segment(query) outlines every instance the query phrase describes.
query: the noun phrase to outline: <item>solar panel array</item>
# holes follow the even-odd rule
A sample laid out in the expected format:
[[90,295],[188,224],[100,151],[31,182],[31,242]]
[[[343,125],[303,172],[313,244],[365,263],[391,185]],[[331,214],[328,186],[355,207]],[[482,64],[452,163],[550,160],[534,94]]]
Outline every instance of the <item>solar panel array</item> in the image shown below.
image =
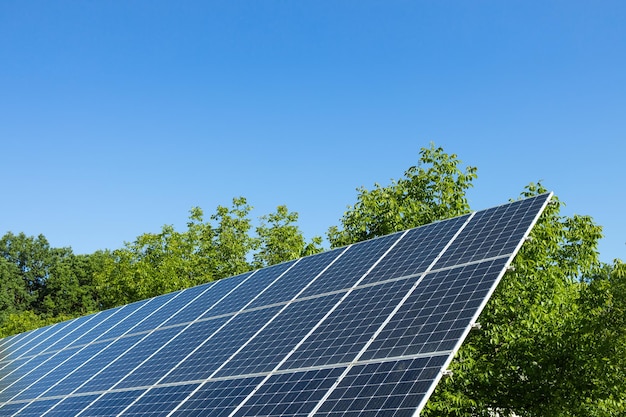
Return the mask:
[[528,233],[552,195],[546,194],[311,256],[72,320],[0,340],[0,415],[7,416],[321,416],[408,416],[418,414]]

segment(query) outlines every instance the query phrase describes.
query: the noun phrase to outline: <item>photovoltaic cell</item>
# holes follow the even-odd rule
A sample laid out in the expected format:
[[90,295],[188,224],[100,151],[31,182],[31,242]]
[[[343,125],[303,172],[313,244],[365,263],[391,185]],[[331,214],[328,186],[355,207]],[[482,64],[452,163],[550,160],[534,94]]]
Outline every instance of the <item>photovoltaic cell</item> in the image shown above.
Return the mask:
[[53,406],[61,400],[55,399],[53,400],[35,401],[28,403],[18,403],[11,407],[0,407],[0,415],[4,415],[9,416],[19,412],[20,417],[40,417]]
[[124,416],[131,417],[165,417],[180,403],[192,393],[200,384],[192,384],[190,385],[181,385],[165,386],[154,388],[148,391],[128,408],[124,412]]
[[194,351],[187,357],[174,366],[163,382],[175,382],[200,380],[209,376],[215,371],[246,342],[278,311],[279,307],[272,307],[241,314],[235,317],[210,338],[205,336],[201,343],[196,343]]
[[393,244],[397,243],[402,234],[397,233],[372,240],[351,246],[334,264],[313,282],[300,296],[300,298],[316,295],[349,288],[368,272]]
[[236,290],[231,293],[212,309],[206,313],[204,317],[216,316],[224,314],[230,314],[240,310],[250,303],[259,293],[263,289],[267,288],[273,284],[276,280],[281,279],[283,275],[293,267],[295,261],[287,262],[260,270],[239,286]]
[[406,293],[415,283],[415,278],[396,281],[385,285],[376,285],[358,289],[352,292],[306,341],[301,344],[280,369],[311,367],[323,365],[351,362]]
[[340,294],[329,295],[292,303],[270,324],[248,343],[245,348],[228,361],[222,369],[217,373],[216,377],[258,373],[271,371],[313,327],[340,298]]
[[283,275],[279,281],[274,285],[270,287],[253,302],[249,307],[252,308],[287,301],[291,299],[313,279],[333,262],[344,250],[331,251],[308,257],[301,259],[296,265]]
[[193,323],[185,329],[183,327],[177,338],[173,337],[152,354],[149,360],[142,363],[139,367],[131,369],[127,375],[118,382],[116,388],[140,386],[153,385],[169,372],[171,372],[185,357],[193,352],[197,347],[201,341],[205,341],[207,337],[215,332],[226,320],[226,318],[220,319],[210,320]]
[[[353,367],[337,387],[316,412],[315,416],[381,416],[408,417],[413,416],[420,402],[430,387],[433,379],[440,371],[446,360],[447,356],[430,356],[432,357],[367,364]],[[402,387],[402,391],[397,390],[398,385]]]
[[281,416],[288,417],[307,416],[342,372],[344,368],[326,368],[306,371],[273,375],[250,399],[246,404],[237,411],[235,416],[239,417],[248,416]]
[[424,272],[454,235],[465,223],[469,216],[464,216],[443,222],[435,223],[411,230],[407,234],[398,244],[392,253],[385,257],[364,280],[363,284],[382,281],[393,278],[404,277]]
[[133,347],[123,354],[106,364],[79,388],[77,392],[95,392],[112,388],[117,383],[123,379],[131,370],[137,367],[173,338],[181,329],[179,328],[165,328],[144,336],[142,343]]
[[79,414],[84,409],[98,396],[94,395],[90,395],[88,396],[78,396],[62,399],[54,404],[52,404],[46,409],[42,409],[42,413],[38,416],[55,417],[74,416]]
[[199,417],[206,416],[218,417],[223,416],[228,416],[247,395],[252,392],[255,386],[261,381],[262,377],[254,377],[250,378],[244,378],[223,380],[219,380],[207,382],[199,387],[190,397],[178,403],[179,408],[171,416]]
[[39,329],[0,340],[0,416],[90,416],[412,416],[418,414],[551,196],[545,194],[296,260]]

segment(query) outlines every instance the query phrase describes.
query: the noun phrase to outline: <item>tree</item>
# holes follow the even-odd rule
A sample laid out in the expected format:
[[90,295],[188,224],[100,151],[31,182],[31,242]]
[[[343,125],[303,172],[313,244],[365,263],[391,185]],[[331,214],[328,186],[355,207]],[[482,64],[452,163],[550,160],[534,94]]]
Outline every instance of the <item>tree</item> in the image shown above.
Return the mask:
[[237,275],[252,269],[251,265],[248,261],[248,256],[250,252],[258,248],[259,243],[257,239],[250,235],[252,224],[249,215],[252,208],[244,197],[233,198],[231,209],[223,206],[218,206],[215,214],[211,216],[211,219],[216,222],[214,242],[215,248],[216,278],[222,278]]
[[15,331],[24,331],[64,319],[73,317],[95,311],[97,307],[92,279],[94,270],[91,266],[91,255],[75,256],[70,248],[52,248],[43,234],[36,237],[8,232],[0,240],[0,333],[5,335]]
[[216,277],[215,232],[210,223],[204,221],[202,210],[194,206],[191,211],[186,231],[178,232],[170,225],[163,226],[160,233],[145,233],[136,238],[134,242],[126,244],[124,248],[105,252],[99,254],[101,266],[95,276],[96,283],[102,307],[107,308],[136,301],[212,281]]
[[358,188],[357,202],[346,211],[341,220],[341,229],[335,226],[331,227],[328,232],[328,238],[332,247],[338,247],[398,231],[461,215],[469,212],[469,205],[465,193],[472,186],[472,182],[477,176],[475,167],[468,166],[463,170],[459,167],[461,163],[456,154],[446,154],[442,148],[432,145],[428,148],[421,148],[419,163],[405,171],[404,177],[386,186],[375,184],[374,189],[370,191],[363,187]]
[[282,205],[277,207],[276,212],[260,217],[261,225],[256,228],[256,232],[259,240],[259,249],[254,255],[254,266],[259,268],[276,264],[309,255],[321,252],[321,237],[314,237],[311,242],[307,244],[303,235],[296,224],[298,219],[298,213],[293,212],[289,212],[286,206]]
[[246,272],[251,269],[289,260],[320,251],[320,238],[314,238],[308,245],[295,223],[298,217],[297,213],[292,213],[284,206],[279,206],[275,213],[261,217],[261,225],[256,228],[257,236],[252,234],[251,207],[244,197],[233,198],[232,207],[218,206],[207,222],[201,208],[195,207],[191,209],[186,231],[178,231],[171,225],[164,225],[159,233],[146,233],[139,236],[132,243],[128,243],[122,249],[101,253],[99,257],[101,266],[94,272],[100,306],[104,308],[116,306]]

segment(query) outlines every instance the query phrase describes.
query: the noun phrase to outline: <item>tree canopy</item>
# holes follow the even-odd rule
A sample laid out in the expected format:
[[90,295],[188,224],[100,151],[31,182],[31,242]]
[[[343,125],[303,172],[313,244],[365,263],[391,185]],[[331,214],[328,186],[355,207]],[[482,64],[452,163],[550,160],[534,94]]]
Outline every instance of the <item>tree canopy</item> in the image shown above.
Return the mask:
[[[452,376],[442,379],[422,414],[429,416],[626,416],[626,266],[619,260],[602,265],[596,249],[603,230],[588,216],[563,216],[563,203],[555,196],[513,261],[514,269],[507,272],[480,317],[481,329],[472,331],[451,364]],[[306,240],[297,225],[299,215],[280,204],[274,213],[259,216],[257,223],[251,219],[252,207],[244,197],[233,198],[231,207],[220,206],[207,218],[200,207],[191,208],[185,231],[166,224],[159,232],[142,234],[119,249],[98,251],[89,255],[75,255],[70,248],[52,248],[44,236],[33,237],[7,232],[0,240],[0,337],[70,318],[264,267],[322,251],[322,237]],[[477,176],[477,168],[463,165],[457,156],[433,145],[420,150],[418,163],[404,172],[404,176],[385,185],[375,184],[373,189],[358,188],[355,205],[349,206],[337,225],[330,227],[326,235],[332,248],[461,215],[470,211],[467,194]],[[542,183],[530,183],[519,197],[530,197],[546,191]]]

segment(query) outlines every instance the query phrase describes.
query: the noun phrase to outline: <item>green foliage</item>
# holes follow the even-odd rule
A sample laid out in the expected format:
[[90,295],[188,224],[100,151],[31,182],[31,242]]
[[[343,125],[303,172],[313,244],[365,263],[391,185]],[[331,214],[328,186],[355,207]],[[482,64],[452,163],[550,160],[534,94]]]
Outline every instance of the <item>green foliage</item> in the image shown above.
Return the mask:
[[472,181],[477,177],[476,168],[469,166],[463,170],[458,166],[462,163],[455,154],[446,154],[442,148],[432,145],[428,148],[421,148],[419,163],[405,171],[404,177],[385,187],[375,183],[375,188],[370,191],[364,187],[358,188],[357,203],[349,208],[341,219],[341,229],[335,226],[331,227],[328,232],[328,238],[332,247],[337,247],[430,223],[435,221],[453,217],[469,212],[469,206],[465,193],[472,185]]
[[8,231],[0,240],[0,334],[6,335],[14,332],[28,330],[61,320],[94,311],[98,308],[93,283],[93,269],[90,255],[75,256],[69,248],[52,248],[44,236],[30,237],[22,233],[16,235]]
[[261,217],[261,224],[256,230],[260,244],[260,248],[254,255],[254,266],[258,268],[276,264],[301,257],[311,255],[322,251],[321,244],[321,237],[315,237],[311,242],[307,244],[296,223],[298,219],[298,214],[294,212],[289,212],[286,206],[282,205],[277,207],[277,212]]
[[38,315],[31,310],[21,311],[22,312],[11,313],[4,319],[1,327],[0,328],[0,338],[8,336],[13,334],[20,333],[35,329],[73,318],[72,316],[67,315],[63,315],[47,318]]
[[321,238],[315,238],[308,245],[296,224],[298,213],[290,213],[285,206],[279,206],[277,212],[261,217],[261,225],[256,228],[257,236],[252,234],[251,207],[243,196],[233,199],[231,207],[218,206],[215,213],[205,220],[203,210],[197,207],[192,208],[186,230],[179,232],[169,225],[163,226],[161,233],[145,233],[121,249],[99,253],[100,267],[94,274],[99,302],[103,309],[132,302],[246,272],[252,269],[290,260],[304,255],[320,252]]
[[217,223],[215,238],[216,270],[216,274],[218,278],[233,276],[250,270],[251,266],[248,261],[248,254],[259,246],[259,241],[250,235],[250,231],[252,227],[252,223],[248,216],[252,208],[243,197],[233,199],[232,208],[218,206],[215,214],[210,218]]

